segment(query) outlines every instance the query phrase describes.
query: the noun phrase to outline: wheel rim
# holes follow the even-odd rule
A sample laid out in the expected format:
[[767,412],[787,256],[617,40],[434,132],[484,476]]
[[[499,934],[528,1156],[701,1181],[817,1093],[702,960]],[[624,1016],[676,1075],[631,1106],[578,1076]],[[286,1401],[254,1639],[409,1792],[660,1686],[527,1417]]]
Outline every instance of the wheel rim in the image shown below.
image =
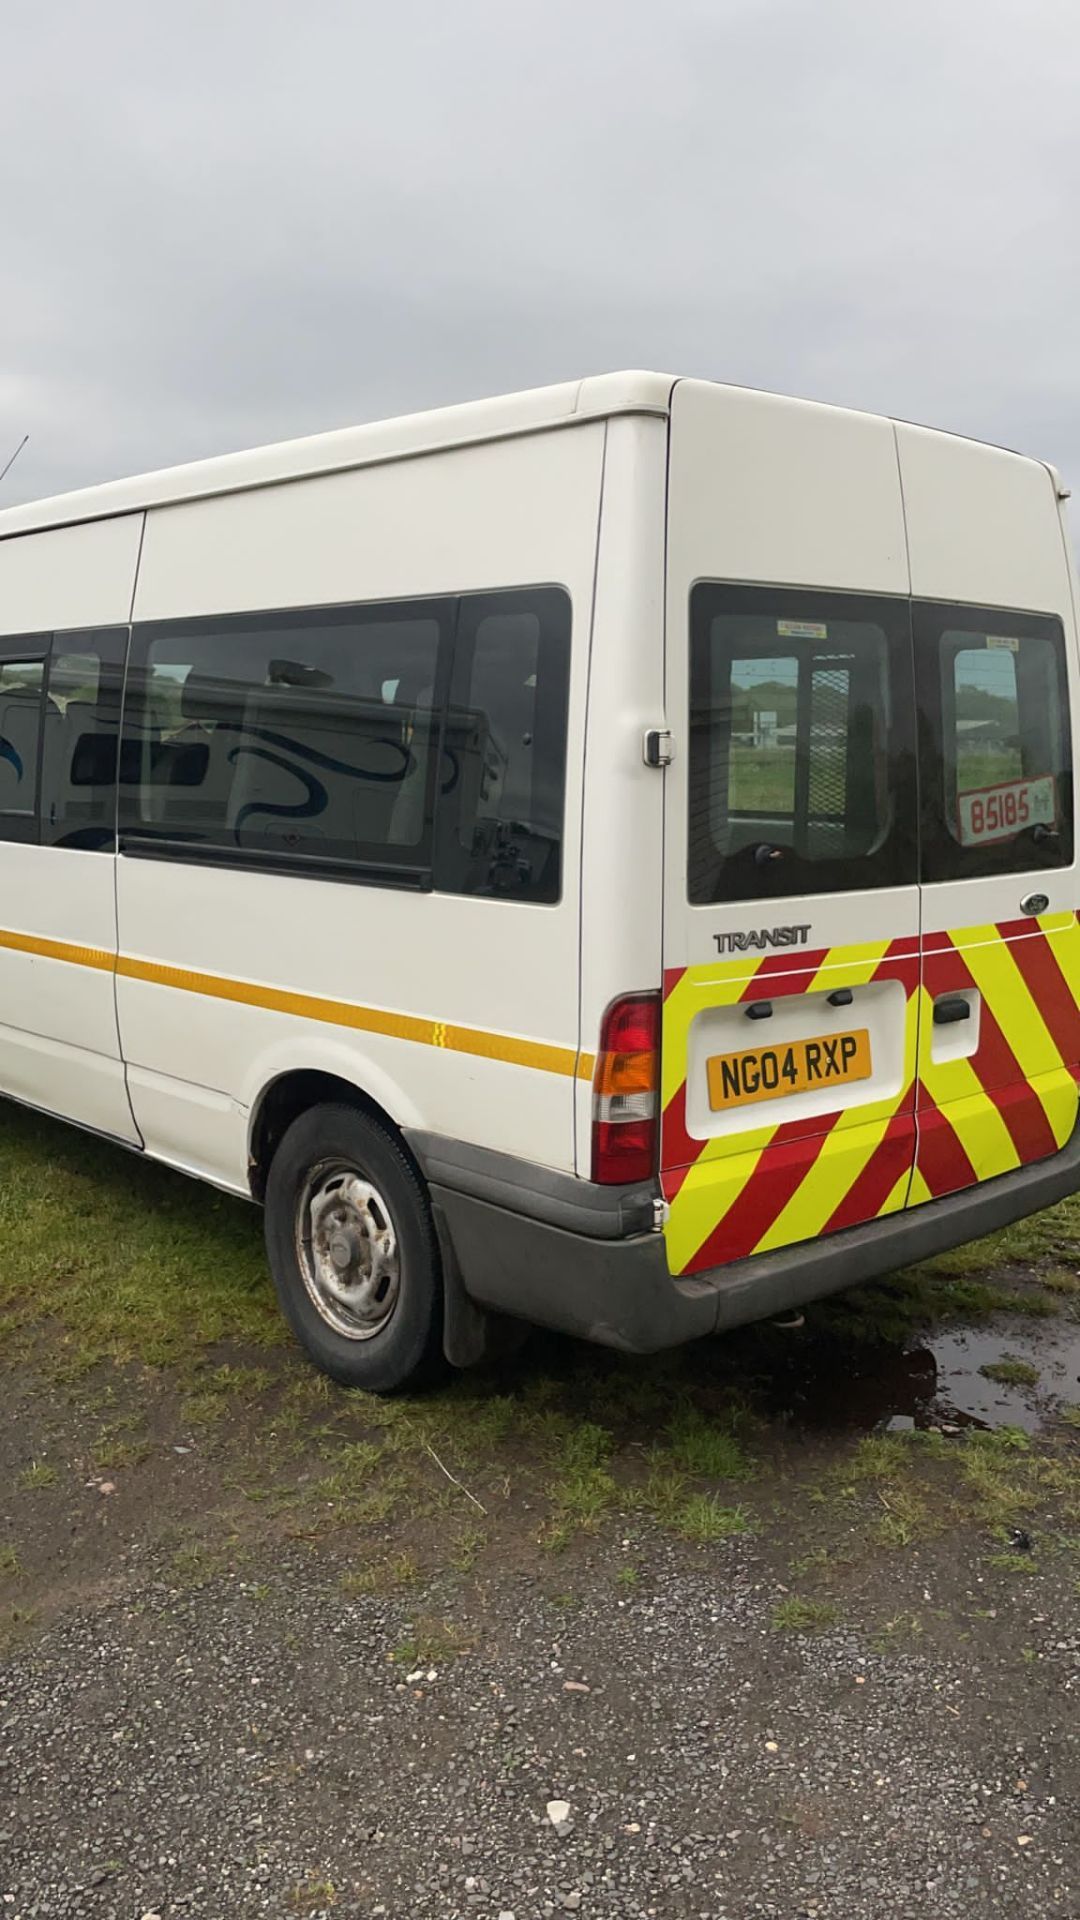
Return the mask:
[[307,1293],[321,1318],[340,1335],[352,1340],[371,1339],[387,1325],[396,1308],[400,1290],[401,1262],[397,1235],[391,1211],[380,1191],[356,1168],[339,1162],[325,1163],[310,1172],[297,1209],[297,1257]]

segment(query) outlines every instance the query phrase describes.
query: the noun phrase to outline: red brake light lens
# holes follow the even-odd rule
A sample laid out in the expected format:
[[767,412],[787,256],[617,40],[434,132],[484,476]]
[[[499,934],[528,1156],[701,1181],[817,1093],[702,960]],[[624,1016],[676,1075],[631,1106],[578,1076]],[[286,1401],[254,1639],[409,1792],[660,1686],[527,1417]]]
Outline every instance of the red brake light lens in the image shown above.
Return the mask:
[[622,1184],[650,1178],[657,1169],[659,1129],[660,996],[652,993],[624,996],[610,1005],[603,1019],[593,1083],[592,1179],[602,1184]]

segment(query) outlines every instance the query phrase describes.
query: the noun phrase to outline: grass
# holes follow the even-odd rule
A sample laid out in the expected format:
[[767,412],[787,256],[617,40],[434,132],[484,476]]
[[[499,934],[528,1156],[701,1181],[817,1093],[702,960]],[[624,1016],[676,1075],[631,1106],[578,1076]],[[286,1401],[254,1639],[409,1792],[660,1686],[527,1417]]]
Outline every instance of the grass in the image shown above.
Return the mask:
[[12,1606],[0,1611],[0,1651],[6,1651],[16,1645],[33,1626],[38,1616],[38,1608],[31,1606]]
[[740,1479],[748,1476],[753,1470],[742,1446],[728,1428],[711,1420],[691,1403],[685,1403],[672,1418],[668,1430],[670,1455],[676,1466],[691,1475],[712,1479]]
[[467,1630],[447,1620],[425,1615],[412,1623],[408,1638],[393,1650],[391,1657],[397,1666],[429,1668],[467,1655],[472,1651],[473,1639]]
[[308,1913],[334,1907],[338,1902],[338,1890],[334,1882],[327,1878],[315,1875],[293,1887],[289,1902],[298,1913]]
[[779,1602],[772,1611],[771,1623],[774,1630],[807,1633],[824,1631],[835,1625],[839,1617],[837,1608],[830,1602],[809,1599],[792,1595]]
[[1023,1444],[1018,1443],[1018,1430],[1003,1429],[995,1433],[971,1435],[967,1445],[958,1455],[957,1466],[962,1483],[977,1518],[991,1526],[1005,1527],[1032,1506],[1034,1491],[1026,1457],[1031,1448],[1026,1435],[1021,1436]]
[[997,1569],[1024,1575],[1031,1575],[1039,1572],[1038,1563],[1030,1554],[1003,1552],[988,1557],[987,1564]]
[[57,1336],[43,1355],[55,1377],[77,1378],[103,1362],[137,1362],[154,1367],[189,1365],[225,1339],[258,1346],[282,1345],[286,1338],[266,1272],[258,1214],[252,1208],[148,1163],[135,1168],[129,1158],[76,1132],[24,1113],[0,1113],[0,1322],[5,1328],[4,1348],[17,1357],[27,1349],[14,1335],[36,1336],[44,1299]]
[[1039,1276],[1040,1284],[1055,1294],[1069,1296],[1080,1294],[1080,1277],[1075,1272],[1065,1268],[1052,1268],[1041,1272]]
[[[287,1341],[266,1276],[258,1215],[254,1210],[35,1117],[0,1110],[0,1353],[68,1384],[92,1417],[84,1452],[98,1470],[132,1467],[148,1452],[145,1375],[138,1375],[139,1412],[130,1412],[133,1366],[164,1371],[154,1399],[155,1434],[179,1406],[178,1440],[190,1426],[208,1430],[198,1447],[226,1459],[225,1489],[244,1495],[265,1525],[306,1544],[356,1529],[385,1529],[367,1557],[355,1542],[341,1591],[358,1594],[408,1587],[433,1561],[464,1576],[498,1552],[505,1519],[528,1513],[531,1536],[554,1550],[603,1530],[605,1553],[616,1519],[631,1513],[704,1550],[771,1524],[765,1501],[741,1499],[748,1482],[766,1473],[770,1435],[758,1412],[775,1362],[776,1336],[747,1330],[726,1343],[643,1359],[543,1345],[538,1362],[511,1362],[492,1376],[462,1376],[440,1391],[390,1400],[344,1393],[290,1352],[280,1363],[270,1352]],[[1061,1409],[1053,1457],[1022,1435],[867,1435],[827,1473],[791,1461],[798,1515],[821,1505],[828,1539],[793,1561],[793,1577],[816,1575],[875,1551],[902,1552],[953,1523],[1000,1527],[1040,1508],[1053,1509],[1057,1534],[1080,1529],[1080,1465],[1069,1429],[1080,1428],[1080,1408]],[[852,1342],[902,1341],[918,1328],[1001,1313],[1076,1316],[1080,1297],[1080,1196],[1004,1233],[810,1310],[811,1334]],[[174,1576],[197,1583],[220,1565],[221,1547],[180,1547]],[[1035,1384],[1036,1371],[1008,1352],[987,1374],[1014,1385]],[[55,1485],[57,1466],[37,1458],[16,1479],[25,1492]],[[636,1570],[621,1565],[612,1577],[629,1588]]]
[[142,1432],[142,1417],[138,1412],[118,1416],[103,1424],[91,1445],[90,1452],[94,1467],[100,1471],[130,1468],[144,1461],[151,1452],[151,1444]]
[[236,1560],[237,1543],[222,1544],[193,1539],[185,1542],[174,1551],[170,1566],[171,1577],[176,1585],[184,1588],[195,1589],[202,1587],[226,1571]]
[[420,1571],[418,1564],[411,1553],[404,1551],[395,1555],[378,1560],[363,1568],[343,1574],[339,1581],[339,1589],[348,1597],[383,1593],[410,1585],[418,1580]]
[[906,1548],[936,1530],[934,1515],[925,1493],[919,1486],[907,1482],[888,1486],[888,1491],[878,1489],[878,1497],[884,1510],[872,1528],[872,1537],[881,1546],[892,1549]]
[[22,1490],[31,1491],[50,1487],[55,1484],[57,1476],[55,1467],[44,1461],[34,1461],[19,1473],[18,1485]]
[[21,1576],[24,1570],[17,1550],[12,1543],[4,1543],[0,1548],[0,1577],[9,1578],[17,1578]]
[[752,1532],[755,1524],[749,1513],[741,1506],[734,1507],[723,1505],[715,1496],[697,1493],[689,1496],[676,1510],[672,1522],[675,1531],[685,1539],[702,1543],[713,1542]]
[[553,1513],[545,1534],[546,1544],[554,1550],[563,1549],[576,1529],[594,1530],[605,1513],[617,1503],[619,1489],[607,1463],[613,1447],[612,1433],[587,1420],[574,1425],[566,1416],[552,1416],[545,1422],[552,1475],[548,1491]]
[[459,1532],[449,1552],[449,1563],[458,1573],[467,1573],[473,1570],[488,1537],[485,1528],[477,1524],[467,1523]]
[[1000,1361],[988,1363],[980,1367],[980,1374],[989,1380],[1003,1385],[1030,1386],[1037,1386],[1040,1376],[1039,1369],[1030,1363],[1011,1356],[1005,1356]]
[[977,1276],[995,1270],[994,1242],[982,1242],[956,1249],[916,1269],[905,1270],[871,1286],[853,1289],[816,1304],[812,1309],[815,1325],[854,1343],[900,1343],[913,1333],[938,1323],[952,1321],[981,1321],[997,1315],[1049,1318],[1059,1310],[1057,1301],[1033,1287],[1023,1291]]

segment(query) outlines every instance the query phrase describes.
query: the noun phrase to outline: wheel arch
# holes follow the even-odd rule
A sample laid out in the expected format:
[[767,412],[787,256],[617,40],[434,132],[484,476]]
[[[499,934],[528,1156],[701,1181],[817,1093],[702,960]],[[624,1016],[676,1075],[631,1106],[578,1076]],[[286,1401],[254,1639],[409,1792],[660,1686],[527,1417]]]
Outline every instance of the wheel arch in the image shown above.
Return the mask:
[[419,1174],[421,1170],[395,1115],[354,1078],[330,1067],[313,1065],[285,1067],[266,1082],[250,1108],[248,1140],[248,1179],[253,1199],[260,1203],[264,1200],[269,1169],[278,1146],[291,1123],[303,1113],[318,1105],[347,1102],[382,1124]]

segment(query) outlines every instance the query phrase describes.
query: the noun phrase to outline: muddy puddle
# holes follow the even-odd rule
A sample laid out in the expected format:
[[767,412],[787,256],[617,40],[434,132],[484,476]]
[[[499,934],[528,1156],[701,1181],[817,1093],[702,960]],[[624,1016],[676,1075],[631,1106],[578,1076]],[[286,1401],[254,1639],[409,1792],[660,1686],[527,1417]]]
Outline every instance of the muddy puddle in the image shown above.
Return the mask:
[[805,1327],[774,1334],[768,1363],[755,1384],[770,1416],[801,1426],[864,1431],[1013,1426],[1035,1433],[1053,1421],[1063,1408],[1080,1405],[1080,1324],[1016,1319],[1010,1317],[990,1322],[941,1328],[911,1336],[904,1345],[856,1343]]

